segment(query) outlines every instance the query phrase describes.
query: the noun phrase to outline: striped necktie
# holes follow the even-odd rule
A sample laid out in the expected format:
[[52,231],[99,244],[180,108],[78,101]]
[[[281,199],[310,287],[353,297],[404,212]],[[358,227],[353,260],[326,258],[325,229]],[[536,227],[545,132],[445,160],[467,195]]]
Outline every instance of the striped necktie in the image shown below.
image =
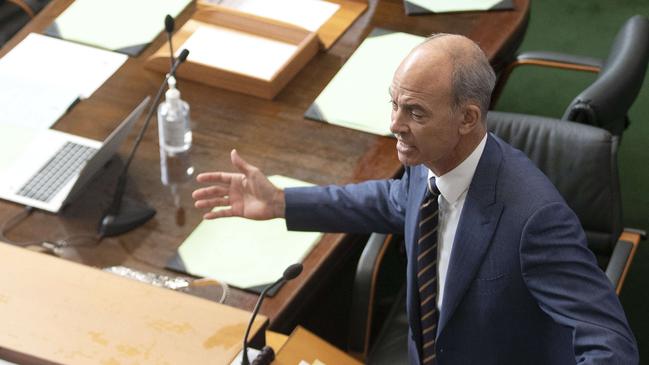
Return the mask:
[[440,193],[435,184],[435,177],[431,177],[428,182],[428,188],[420,208],[420,218],[418,226],[419,236],[417,247],[417,280],[420,302],[420,317],[422,333],[422,340],[421,357],[423,365],[436,364],[435,342],[438,317],[437,302],[438,283],[437,278],[438,274],[437,267],[437,240],[438,218],[438,197]]

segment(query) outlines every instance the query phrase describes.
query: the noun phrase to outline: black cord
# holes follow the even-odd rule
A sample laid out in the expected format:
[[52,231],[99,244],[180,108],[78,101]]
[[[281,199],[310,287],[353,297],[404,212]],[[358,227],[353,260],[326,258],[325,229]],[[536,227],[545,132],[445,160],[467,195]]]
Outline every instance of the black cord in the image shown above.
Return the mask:
[[35,245],[39,245],[48,250],[54,253],[58,249],[67,247],[89,245],[86,243],[74,243],[78,240],[93,240],[92,244],[97,245],[101,239],[98,235],[84,234],[77,234],[71,235],[55,240],[45,240],[19,241],[12,240],[7,237],[7,233],[28,218],[33,213],[34,208],[30,206],[26,206],[21,212],[11,217],[0,225],[0,239],[8,243],[21,247],[25,247]]
[[0,227],[0,238],[5,242],[15,245],[19,246],[24,247],[37,244],[41,244],[42,240],[34,241],[26,241],[24,242],[14,241],[10,239],[6,236],[7,232],[14,228],[30,216],[34,209],[34,208],[30,206],[26,206],[22,211],[6,220]]

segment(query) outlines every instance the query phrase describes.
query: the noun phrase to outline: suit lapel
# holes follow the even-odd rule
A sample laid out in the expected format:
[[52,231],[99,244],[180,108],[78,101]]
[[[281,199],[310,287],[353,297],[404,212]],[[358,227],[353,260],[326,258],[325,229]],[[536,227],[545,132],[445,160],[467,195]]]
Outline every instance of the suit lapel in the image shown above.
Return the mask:
[[493,137],[489,134],[486,145],[469,188],[456,233],[447,274],[443,301],[439,320],[438,331],[439,335],[455,311],[464,294],[473,280],[488,248],[502,212],[502,203],[496,201],[496,187],[500,164],[502,160],[502,152]]

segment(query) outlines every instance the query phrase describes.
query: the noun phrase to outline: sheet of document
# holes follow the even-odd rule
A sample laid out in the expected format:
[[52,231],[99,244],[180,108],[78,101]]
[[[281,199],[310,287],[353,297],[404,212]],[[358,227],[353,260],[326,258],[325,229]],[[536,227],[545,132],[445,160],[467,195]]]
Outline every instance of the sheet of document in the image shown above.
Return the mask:
[[410,51],[414,47],[423,41],[424,37],[399,32],[389,33],[376,28],[369,37],[365,40],[348,60],[318,97],[306,113],[308,118],[324,121],[329,123],[380,135],[391,135],[389,130],[391,110],[389,89],[394,72],[402,60]]
[[49,128],[70,106],[78,98],[87,98],[107,80],[126,61],[127,56],[65,41],[31,32],[21,43],[0,59],[0,82],[3,86],[0,90],[0,100],[3,100],[3,112],[0,116],[0,123],[4,124],[9,123],[31,128]]
[[[265,221],[256,221],[233,217],[206,221],[202,221],[183,243],[177,251],[186,272],[194,275],[216,279],[241,288],[249,288],[267,284],[282,276],[283,271],[290,265],[301,261],[311,250],[323,234],[316,232],[288,232],[284,218]],[[269,178],[276,186],[283,187],[312,185],[301,181],[276,175]]]
[[0,90],[0,98],[3,102],[2,113],[0,113],[0,125],[12,125],[34,129],[47,129],[59,119],[76,100],[79,96],[78,91],[65,85],[56,86],[47,84],[28,78],[20,78],[15,75],[0,72],[0,82],[2,86]]
[[8,124],[0,123],[0,176],[8,170],[15,162],[18,158],[28,152],[28,149],[32,147],[31,142],[37,139],[37,138],[42,131],[40,131],[30,128],[21,127],[14,124]]
[[164,19],[167,14],[176,17],[191,1],[187,0],[76,0],[56,19],[52,26],[48,28],[47,33],[61,38],[106,49],[118,51],[131,55],[138,55],[164,28]]
[[284,22],[295,25],[313,32],[317,31],[328,19],[332,17],[340,7],[340,5],[326,1],[316,0],[211,0],[210,2],[236,9],[240,11]]
[[451,1],[447,0],[407,0],[407,2],[436,13],[468,11],[482,11],[490,9],[503,0],[455,0]]
[[287,43],[227,28],[216,26],[201,26],[192,34],[178,50],[179,53],[183,48],[191,50],[187,60],[194,62],[261,79],[270,81],[277,72],[281,70],[297,50],[297,45]]

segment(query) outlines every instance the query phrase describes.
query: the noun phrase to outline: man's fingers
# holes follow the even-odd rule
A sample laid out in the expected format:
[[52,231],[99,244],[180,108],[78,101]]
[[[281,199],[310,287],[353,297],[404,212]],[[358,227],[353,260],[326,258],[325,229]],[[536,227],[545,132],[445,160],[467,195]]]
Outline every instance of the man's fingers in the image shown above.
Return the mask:
[[224,208],[226,209],[221,209],[213,211],[208,212],[203,215],[203,218],[207,220],[219,218],[224,217],[229,217],[233,216],[233,212],[232,208]]
[[227,186],[215,185],[195,190],[192,194],[192,199],[197,200],[210,198],[217,197],[222,197],[228,195],[229,190]]
[[240,157],[235,148],[231,152],[231,160],[232,164],[237,170],[245,175],[249,175],[250,173],[256,169],[256,167],[248,163]]
[[239,174],[234,173],[218,172],[210,172],[204,173],[199,174],[196,178],[197,182],[202,183],[212,183],[216,184],[220,183],[226,185],[226,186],[230,184],[231,180]]
[[220,198],[206,199],[198,200],[194,203],[195,207],[200,209],[217,207],[228,206],[230,205],[230,201],[228,197],[218,197]]

